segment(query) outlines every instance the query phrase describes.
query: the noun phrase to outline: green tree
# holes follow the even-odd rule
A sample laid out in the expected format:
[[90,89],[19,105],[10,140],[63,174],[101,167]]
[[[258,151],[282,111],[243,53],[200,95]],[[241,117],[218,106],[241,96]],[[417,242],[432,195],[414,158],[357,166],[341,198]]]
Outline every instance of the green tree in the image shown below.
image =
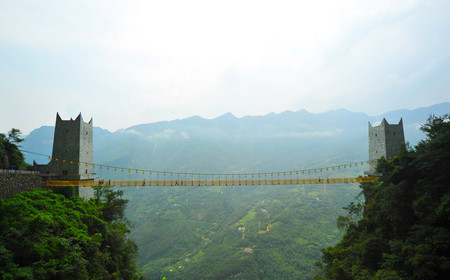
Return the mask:
[[19,149],[20,145],[24,140],[21,136],[21,130],[13,128],[6,134],[0,133],[0,168],[8,169],[9,168],[13,168],[17,169],[21,167],[26,165],[23,155]]
[[138,249],[135,243],[128,239],[127,236],[130,232],[129,228],[130,224],[124,214],[128,200],[122,198],[123,194],[121,190],[115,191],[110,188],[99,187],[95,189],[96,197],[93,201],[101,211],[101,218],[109,224],[110,226],[104,235],[106,240],[102,246],[108,253],[105,258],[102,259],[103,265],[108,268],[108,274],[105,271],[104,278],[119,277],[125,279],[134,279],[136,276],[137,266],[135,261]]

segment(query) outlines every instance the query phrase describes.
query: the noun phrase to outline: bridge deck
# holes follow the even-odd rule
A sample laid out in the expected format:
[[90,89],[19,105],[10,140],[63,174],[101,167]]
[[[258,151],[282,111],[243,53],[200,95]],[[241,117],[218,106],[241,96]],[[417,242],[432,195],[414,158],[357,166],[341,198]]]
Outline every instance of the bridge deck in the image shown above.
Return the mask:
[[178,186],[243,186],[266,185],[290,185],[313,184],[339,184],[348,183],[373,182],[377,180],[377,177],[363,177],[347,178],[325,178],[291,179],[281,179],[233,180],[119,180],[121,181],[113,180],[83,181],[64,181],[56,180],[46,181],[46,186],[95,186],[118,187],[137,186],[152,187],[163,186],[167,187]]

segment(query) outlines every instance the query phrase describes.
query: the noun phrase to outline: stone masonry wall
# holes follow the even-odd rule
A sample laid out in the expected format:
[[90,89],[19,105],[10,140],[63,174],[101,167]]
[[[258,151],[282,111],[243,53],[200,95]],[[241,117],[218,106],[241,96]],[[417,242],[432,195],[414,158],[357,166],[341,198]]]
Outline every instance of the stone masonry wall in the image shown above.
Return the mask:
[[8,171],[0,171],[0,198],[4,199],[12,196],[18,193],[44,187],[44,183],[41,177],[37,174],[33,172],[24,172],[16,171],[12,173]]

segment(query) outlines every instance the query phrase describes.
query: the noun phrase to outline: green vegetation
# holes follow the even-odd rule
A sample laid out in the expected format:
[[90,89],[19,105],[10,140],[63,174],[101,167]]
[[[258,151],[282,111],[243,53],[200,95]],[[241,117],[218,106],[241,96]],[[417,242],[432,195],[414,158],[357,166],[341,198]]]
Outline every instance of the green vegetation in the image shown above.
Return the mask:
[[450,135],[450,114],[439,117],[431,116],[421,130],[427,134],[426,140],[419,142],[415,149],[405,148],[398,157],[390,161],[382,159],[378,162],[378,172],[382,174],[379,182],[361,185],[365,203],[352,203],[347,207],[348,215],[338,219],[339,226],[347,229],[343,238],[335,247],[329,247],[323,251],[323,262],[318,264],[322,267],[320,275],[315,279],[450,279]]
[[21,167],[26,165],[23,154],[19,151],[19,144],[25,140],[21,136],[21,130],[14,128],[12,128],[7,135],[0,133],[0,169],[6,169],[13,168],[18,169]]
[[359,191],[358,187],[346,184],[325,186],[317,185],[294,186],[203,187],[145,188],[127,188],[125,195],[130,201],[125,214],[135,226],[130,236],[139,247],[138,265],[147,278],[159,280],[164,276],[171,280],[184,279],[262,279],[311,279],[317,270],[314,264],[320,259],[321,249],[338,242],[343,233],[337,229],[335,221],[336,217],[343,214],[342,205],[348,204]]
[[122,192],[109,189],[99,189],[97,198],[89,201],[85,201],[78,197],[67,198],[48,190],[36,190],[21,193],[5,200],[0,200],[0,279],[138,279],[136,262],[137,246],[125,236],[129,231],[124,215],[124,211],[127,201],[121,198]]

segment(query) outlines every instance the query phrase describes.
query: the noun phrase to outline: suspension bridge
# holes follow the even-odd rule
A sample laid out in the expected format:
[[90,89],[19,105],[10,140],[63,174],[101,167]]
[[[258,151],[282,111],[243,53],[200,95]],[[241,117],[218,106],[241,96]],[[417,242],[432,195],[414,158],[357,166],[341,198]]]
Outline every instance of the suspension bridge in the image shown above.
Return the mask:
[[46,180],[46,186],[78,186],[82,187],[91,186],[120,187],[152,187],[201,186],[246,186],[269,185],[290,185],[313,184],[343,184],[348,183],[371,182],[376,181],[377,177],[368,176],[370,177],[336,178],[318,178],[296,179],[249,179],[213,180],[215,179],[207,180],[129,180],[95,180],[75,181],[53,180]]
[[242,173],[192,173],[169,171],[160,171],[128,168],[91,163],[70,161],[63,159],[54,158],[53,162],[58,163],[60,170],[69,170],[71,166],[86,167],[92,168],[96,180],[46,180],[46,186],[69,186],[90,187],[94,186],[115,187],[183,187],[230,186],[284,185],[323,184],[344,184],[349,183],[372,182],[378,179],[374,176],[364,176],[364,171],[368,171],[370,163],[374,163],[374,161],[364,161],[326,167],[289,171],[260,172]]

